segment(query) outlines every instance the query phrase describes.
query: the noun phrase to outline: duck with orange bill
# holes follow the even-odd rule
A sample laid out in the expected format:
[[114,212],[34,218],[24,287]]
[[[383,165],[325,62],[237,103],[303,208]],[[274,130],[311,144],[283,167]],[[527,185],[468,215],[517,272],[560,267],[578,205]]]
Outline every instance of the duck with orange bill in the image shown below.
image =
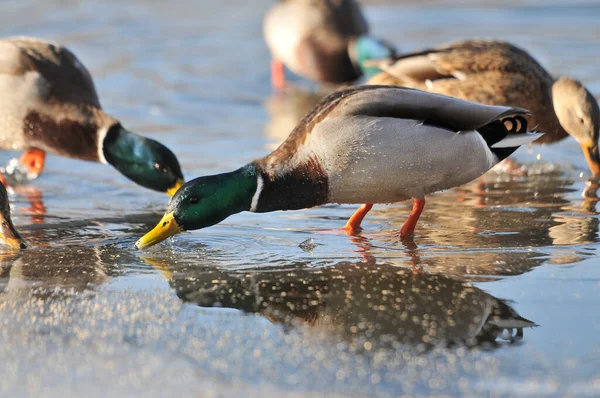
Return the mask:
[[425,195],[466,183],[480,176],[519,147],[539,138],[540,134],[527,132],[527,111],[520,108],[484,105],[409,88],[382,86],[364,86],[336,92],[325,99],[303,118],[285,141],[275,151],[232,172],[197,178],[183,185],[170,201],[165,215],[156,227],[137,242],[138,249],[148,247],[184,230],[196,230],[214,225],[241,211],[266,212],[309,208],[329,203],[363,204],[344,226],[348,234],[360,232],[362,219],[375,203],[390,203],[413,199],[413,210],[400,232],[402,239],[412,236],[425,203]]

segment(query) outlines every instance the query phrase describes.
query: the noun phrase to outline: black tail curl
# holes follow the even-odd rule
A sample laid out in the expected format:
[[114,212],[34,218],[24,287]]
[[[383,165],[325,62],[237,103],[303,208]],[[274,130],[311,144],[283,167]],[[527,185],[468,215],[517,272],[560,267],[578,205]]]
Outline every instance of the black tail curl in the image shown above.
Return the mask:
[[510,134],[525,134],[528,130],[528,122],[525,116],[519,115],[511,116],[496,120],[478,129],[478,131],[482,136],[494,154],[502,161],[518,149],[518,147],[498,148],[493,148],[492,146],[505,138]]

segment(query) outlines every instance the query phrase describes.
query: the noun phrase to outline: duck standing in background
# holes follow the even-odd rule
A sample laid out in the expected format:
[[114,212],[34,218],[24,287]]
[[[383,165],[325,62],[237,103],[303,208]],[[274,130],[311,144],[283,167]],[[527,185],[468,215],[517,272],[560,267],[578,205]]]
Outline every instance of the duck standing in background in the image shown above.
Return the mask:
[[0,40],[0,121],[2,127],[0,134],[0,148],[7,150],[25,150],[20,161],[28,168],[31,179],[36,177],[43,171],[46,152],[81,160],[94,161],[112,165],[121,173],[141,186],[166,193],[172,196],[183,183],[183,177],[177,157],[165,146],[154,140],[137,135],[127,130],[116,120],[104,113],[100,104],[92,78],[86,68],[69,50],[56,44],[34,38],[9,38]]
[[201,229],[218,223],[233,214],[243,211],[262,212],[303,209],[330,203],[363,204],[347,223],[345,229],[350,235],[360,231],[361,222],[374,203],[392,203],[413,198],[413,211],[400,232],[403,239],[412,235],[425,203],[424,195],[466,183],[480,176],[519,147],[539,137],[527,132],[526,109],[488,106],[408,88],[383,86],[363,86],[336,92],[325,99],[303,118],[285,141],[272,153],[233,172],[197,178],[185,184],[170,201],[165,215],[156,227],[137,242],[138,249],[157,243],[183,230]]
[[571,135],[580,145],[594,178],[600,177],[600,158],[598,146],[598,136],[600,128],[600,111],[597,101],[581,82],[567,77],[555,79],[532,57],[525,51],[507,42],[490,40],[467,40],[382,61],[380,65],[384,71],[371,78],[367,84],[399,85],[416,88],[490,105],[516,106],[528,109],[533,116],[528,122],[544,134],[535,144],[552,143]]
[[386,57],[394,56],[394,49],[385,42],[368,36],[369,28],[358,3],[353,0],[281,0],[266,13],[264,20],[264,36],[273,58],[271,66],[272,86],[277,89],[282,89],[285,84],[284,64],[295,73],[312,81],[322,83],[340,84],[353,82],[364,74],[368,75],[377,72],[377,69],[363,66],[363,61]]

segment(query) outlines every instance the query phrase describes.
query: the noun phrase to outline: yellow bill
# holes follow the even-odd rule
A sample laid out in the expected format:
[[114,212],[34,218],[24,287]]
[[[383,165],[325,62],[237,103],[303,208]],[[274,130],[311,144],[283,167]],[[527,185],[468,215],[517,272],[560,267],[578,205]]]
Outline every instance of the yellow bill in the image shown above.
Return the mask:
[[156,227],[146,234],[140,239],[136,243],[136,247],[139,249],[143,249],[161,242],[166,239],[182,231],[182,229],[177,223],[173,216],[173,212],[164,215],[163,217]]
[[180,179],[179,178],[173,187],[168,189],[166,192],[169,197],[172,197],[179,189],[185,182],[184,180]]
[[24,240],[16,230],[11,221],[12,220],[0,216],[0,238],[7,244],[13,248],[18,249],[25,249],[27,246]]

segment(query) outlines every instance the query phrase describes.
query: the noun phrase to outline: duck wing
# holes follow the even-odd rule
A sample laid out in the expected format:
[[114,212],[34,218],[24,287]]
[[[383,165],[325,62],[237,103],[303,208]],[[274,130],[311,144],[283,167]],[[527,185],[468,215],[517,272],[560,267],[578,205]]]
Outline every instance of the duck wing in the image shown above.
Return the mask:
[[[404,87],[384,86],[364,86],[341,91],[333,94],[322,102],[314,111],[314,115],[308,114],[304,121],[306,125],[313,124],[324,117],[355,116],[389,117],[403,119],[419,120],[427,124],[444,128],[457,132],[471,130],[475,130],[503,117],[514,115],[527,115],[528,111],[522,108],[484,105],[447,96]],[[296,129],[303,130],[302,121]]]
[[[316,126],[325,119],[344,118],[355,116],[417,120],[429,125],[443,128],[455,132],[478,130],[490,145],[498,142],[506,137],[511,131],[503,127],[501,122],[494,123],[508,117],[528,115],[528,111],[522,108],[484,105],[455,98],[405,87],[391,86],[360,86],[339,91],[330,95],[314,107],[312,111],[305,115],[282,144],[261,162],[266,166],[273,166],[280,163],[284,163],[293,156],[306,141]],[[523,132],[521,126],[518,132]]]
[[440,47],[399,56],[393,59],[382,61],[380,65],[384,71],[410,86],[416,87],[440,80],[452,80],[465,81],[470,76],[485,73],[493,73],[505,75],[513,75],[536,76],[543,79],[552,78],[545,69],[532,57],[525,51],[507,42],[494,40],[466,40],[448,44]]
[[78,60],[76,56],[67,49],[57,44],[33,38],[20,37],[0,40],[0,75],[23,76],[31,76],[36,79],[35,85],[37,92],[35,93],[42,101],[54,101],[58,103],[72,103],[89,105],[100,109],[100,102],[91,76],[83,64]]

